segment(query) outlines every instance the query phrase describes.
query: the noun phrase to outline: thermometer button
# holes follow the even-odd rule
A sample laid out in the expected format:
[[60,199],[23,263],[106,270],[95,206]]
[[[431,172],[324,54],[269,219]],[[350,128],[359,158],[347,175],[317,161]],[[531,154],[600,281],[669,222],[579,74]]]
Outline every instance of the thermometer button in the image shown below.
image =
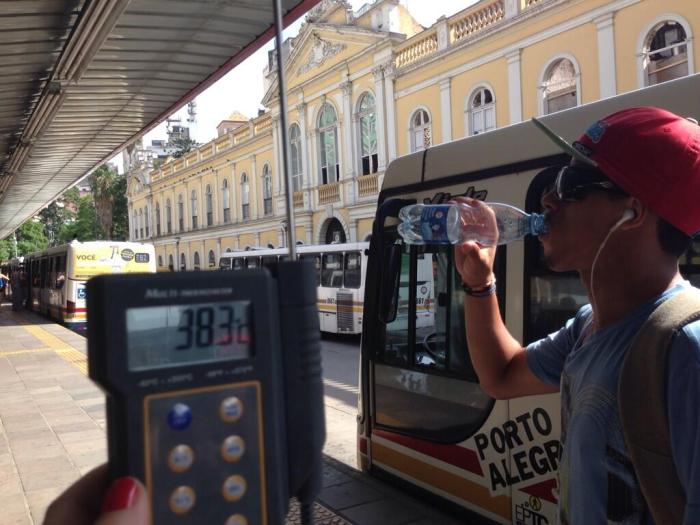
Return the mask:
[[240,500],[245,494],[247,487],[247,483],[243,477],[239,475],[232,475],[225,480],[222,489],[223,498],[230,502],[234,502]]
[[226,520],[225,525],[248,525],[248,521],[246,517],[241,514],[234,514],[236,515],[232,515]]
[[192,412],[189,406],[183,403],[176,403],[169,412],[167,418],[169,426],[175,430],[183,430],[188,428],[192,420]]
[[219,410],[220,418],[227,423],[232,423],[238,421],[241,417],[243,413],[243,404],[239,398],[231,396],[224,399],[221,403]]
[[245,452],[245,441],[239,436],[233,435],[226,438],[223,442],[221,448],[221,454],[224,460],[228,462],[237,462]]
[[195,505],[196,497],[194,490],[187,486],[180,486],[172,492],[169,502],[171,511],[176,514],[185,514]]
[[192,448],[187,445],[181,444],[174,447],[170,452],[168,458],[168,465],[172,471],[178,473],[183,472],[189,469],[193,462],[194,456]]

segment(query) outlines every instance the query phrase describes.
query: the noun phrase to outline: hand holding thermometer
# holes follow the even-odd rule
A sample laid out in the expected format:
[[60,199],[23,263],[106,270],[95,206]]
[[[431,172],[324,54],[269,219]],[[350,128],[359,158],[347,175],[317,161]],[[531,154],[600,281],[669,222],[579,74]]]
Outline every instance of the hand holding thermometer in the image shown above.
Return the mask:
[[282,524],[292,495],[309,504],[320,488],[321,451],[325,437],[315,277],[311,263],[279,262],[275,278],[266,270],[231,272],[186,272],[150,275],[104,275],[88,281],[88,340],[89,376],[107,392],[108,447],[111,476],[132,475],[144,481],[151,499],[154,523],[218,523],[230,525]]

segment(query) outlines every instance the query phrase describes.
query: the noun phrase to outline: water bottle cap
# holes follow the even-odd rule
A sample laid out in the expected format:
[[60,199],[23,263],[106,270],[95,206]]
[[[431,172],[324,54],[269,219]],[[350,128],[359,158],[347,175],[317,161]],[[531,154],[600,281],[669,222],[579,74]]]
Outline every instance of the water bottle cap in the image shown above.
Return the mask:
[[546,216],[543,214],[532,213],[530,221],[530,233],[535,236],[547,233],[548,228],[546,222]]

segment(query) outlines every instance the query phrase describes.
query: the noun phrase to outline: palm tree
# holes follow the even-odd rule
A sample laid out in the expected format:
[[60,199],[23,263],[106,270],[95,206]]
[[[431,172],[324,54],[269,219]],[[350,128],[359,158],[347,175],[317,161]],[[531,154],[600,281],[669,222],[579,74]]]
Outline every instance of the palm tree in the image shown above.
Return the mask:
[[94,171],[90,178],[90,186],[99,223],[107,240],[111,240],[113,233],[113,221],[114,199],[112,188],[119,174],[106,165],[102,165]]

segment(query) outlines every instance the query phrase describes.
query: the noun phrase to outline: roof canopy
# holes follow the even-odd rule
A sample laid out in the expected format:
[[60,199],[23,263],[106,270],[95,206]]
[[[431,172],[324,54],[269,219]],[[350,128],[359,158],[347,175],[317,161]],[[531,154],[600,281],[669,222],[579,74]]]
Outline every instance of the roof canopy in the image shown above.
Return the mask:
[[[0,238],[4,238],[28,218],[95,167],[108,159],[134,139],[156,125],[249,56],[274,36],[274,0],[15,0],[3,3],[0,13],[0,54],[3,66],[0,85]],[[321,0],[281,0],[286,25],[300,16]]]

